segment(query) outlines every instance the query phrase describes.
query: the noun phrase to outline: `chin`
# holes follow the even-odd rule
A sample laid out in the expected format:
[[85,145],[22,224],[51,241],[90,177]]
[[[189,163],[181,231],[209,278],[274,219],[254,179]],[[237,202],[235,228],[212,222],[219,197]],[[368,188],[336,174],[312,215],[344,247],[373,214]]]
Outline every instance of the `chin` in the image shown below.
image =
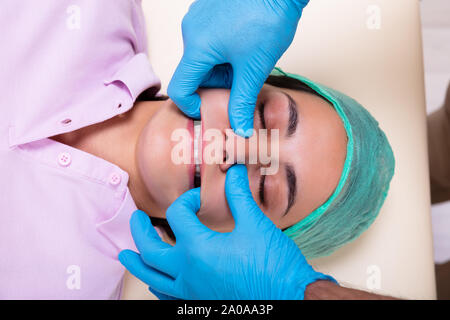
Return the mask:
[[171,136],[173,131],[179,128],[186,128],[189,121],[189,119],[179,112],[177,108],[168,103],[162,107],[155,114],[149,121],[143,130],[137,142],[136,154],[137,168],[150,198],[147,200],[153,202],[151,207],[158,208],[156,210],[164,213],[167,209],[178,197],[191,188],[191,184],[189,174],[191,167],[187,164],[174,164],[171,158],[171,153],[173,148],[176,143],[171,140]]

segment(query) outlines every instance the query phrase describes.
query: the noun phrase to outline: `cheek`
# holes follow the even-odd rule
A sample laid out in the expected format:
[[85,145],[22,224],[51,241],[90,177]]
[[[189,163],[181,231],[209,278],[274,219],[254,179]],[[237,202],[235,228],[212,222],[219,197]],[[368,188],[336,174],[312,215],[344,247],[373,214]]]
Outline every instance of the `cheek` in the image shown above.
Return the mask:
[[[209,172],[208,175],[212,177],[206,181],[204,185],[202,185],[201,207],[198,213],[198,217],[202,223],[213,230],[220,232],[230,232],[235,228],[234,219],[227,203],[224,189],[225,185],[226,173],[215,171],[216,174]],[[260,170],[255,166],[250,166],[249,164],[248,169],[250,190],[254,199],[260,208],[258,197]]]
[[228,115],[228,107],[229,97],[230,91],[222,89],[202,89],[198,91],[202,101],[201,108],[202,120],[207,123],[209,128],[221,129],[230,127]]
[[[226,200],[225,187],[226,173],[218,170],[217,166],[207,166],[205,169],[205,174],[208,178],[202,182],[201,193],[201,207],[197,215],[201,222],[211,229],[218,232],[231,232],[235,226],[233,217]],[[250,189],[254,200],[258,202],[258,192],[260,172],[259,167],[254,165],[247,165]]]
[[[163,166],[166,162],[164,158],[164,152],[152,152],[155,148],[164,147],[159,145],[156,136],[151,137],[154,139],[149,139],[149,133],[144,133],[140,138],[137,148],[137,163],[141,178],[146,188],[153,198],[158,199],[158,203],[162,209],[164,207],[169,203],[170,199],[168,199],[168,193],[162,191],[168,189],[164,181],[158,173],[170,169]],[[170,179],[166,179],[166,181]]]
[[197,215],[201,222],[211,229],[218,232],[231,232],[234,228],[234,220],[230,211],[227,203],[224,189],[225,183],[225,174],[221,174],[221,176],[217,176],[211,179],[208,179],[202,187],[201,200],[201,207]]

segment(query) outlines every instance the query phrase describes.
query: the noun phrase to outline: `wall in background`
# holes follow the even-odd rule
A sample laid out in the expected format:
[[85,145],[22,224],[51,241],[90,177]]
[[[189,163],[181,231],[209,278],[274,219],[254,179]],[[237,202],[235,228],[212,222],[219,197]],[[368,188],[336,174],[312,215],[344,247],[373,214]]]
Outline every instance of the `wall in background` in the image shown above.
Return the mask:
[[[425,73],[425,78],[427,105],[427,112],[430,113],[442,106],[445,97],[445,93],[450,81],[450,0],[421,0],[423,34]],[[450,202],[432,206],[432,215],[435,255],[435,262],[440,263],[450,260]]]

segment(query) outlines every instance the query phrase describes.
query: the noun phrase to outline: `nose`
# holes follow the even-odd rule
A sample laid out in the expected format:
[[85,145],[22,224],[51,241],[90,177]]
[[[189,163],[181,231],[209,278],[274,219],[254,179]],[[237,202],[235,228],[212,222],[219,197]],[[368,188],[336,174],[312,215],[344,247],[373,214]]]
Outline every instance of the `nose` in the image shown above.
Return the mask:
[[224,132],[224,161],[219,166],[222,171],[225,172],[232,166],[235,164],[258,164],[258,141],[257,134],[255,134],[250,138],[247,139],[235,134],[232,129],[225,129]]

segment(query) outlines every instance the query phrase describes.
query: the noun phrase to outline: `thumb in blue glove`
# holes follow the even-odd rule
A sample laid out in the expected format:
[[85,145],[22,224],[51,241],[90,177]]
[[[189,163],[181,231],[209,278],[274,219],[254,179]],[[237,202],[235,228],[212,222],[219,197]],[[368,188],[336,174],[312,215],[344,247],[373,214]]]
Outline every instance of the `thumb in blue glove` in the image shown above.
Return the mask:
[[[231,88],[229,107],[230,124],[237,134],[247,137],[252,135],[254,111],[257,97],[265,81],[277,62],[290,45],[294,37],[303,8],[308,4],[309,0],[226,0],[197,0],[191,6],[183,20],[182,27],[184,46],[184,54],[173,76],[168,88],[168,95],[180,108],[187,115],[194,118],[200,118],[200,98],[196,92],[199,87],[212,87]],[[226,65],[226,68],[214,68]]]
[[235,229],[230,233],[221,233],[210,230],[200,222],[196,215],[200,207],[200,189],[193,189],[184,194],[171,205],[165,214],[176,238],[175,247],[162,242],[145,214],[139,211],[134,214],[131,220],[131,228],[133,237],[140,254],[127,250],[121,252],[119,258],[123,265],[134,275],[149,285],[158,297],[166,298],[171,297],[183,299],[303,299],[307,285],[318,280],[335,280],[330,277],[317,272],[309,265],[294,242],[285,235],[263,213],[252,198],[249,186],[246,167],[242,165],[235,165],[227,171],[225,191],[228,203],[235,220]]

